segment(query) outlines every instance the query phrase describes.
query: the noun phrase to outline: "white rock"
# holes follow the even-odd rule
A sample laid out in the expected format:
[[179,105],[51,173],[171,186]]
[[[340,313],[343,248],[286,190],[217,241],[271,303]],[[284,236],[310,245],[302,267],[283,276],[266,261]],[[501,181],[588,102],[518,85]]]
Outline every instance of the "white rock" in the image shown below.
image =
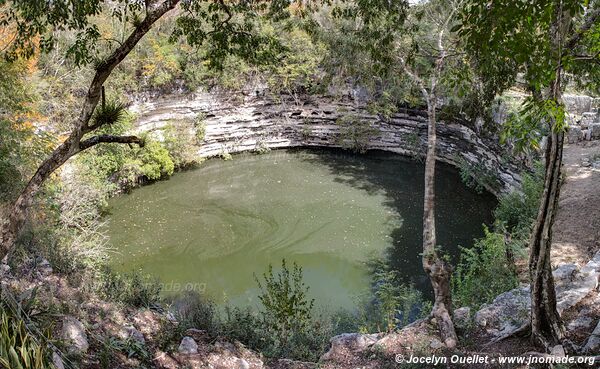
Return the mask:
[[239,358],[238,359],[236,365],[236,369],[250,369],[250,365],[249,364],[245,359]]
[[64,364],[62,359],[58,353],[54,352],[53,351],[52,357],[52,361],[56,369],[65,369]]
[[587,328],[591,327],[593,323],[593,319],[587,316],[581,316],[570,322],[567,326],[567,330],[572,331],[572,330],[576,330],[582,328]]
[[198,352],[198,346],[194,339],[186,336],[182,340],[179,346],[178,351],[183,354],[197,354]]
[[331,345],[330,350],[323,355],[321,360],[328,360],[337,357],[338,355],[348,351],[353,352],[360,352],[375,344],[380,337],[380,335],[376,334],[345,333],[344,333],[330,339]]
[[585,346],[583,348],[583,352],[593,354],[597,354],[600,350],[600,321],[586,342]]
[[85,353],[89,349],[89,345],[86,333],[85,328],[82,323],[75,318],[71,316],[66,316],[63,321],[62,328],[62,338],[70,345],[68,349],[72,352]]
[[458,326],[456,327],[464,328],[468,326],[471,320],[471,309],[468,307],[462,307],[460,308],[455,310],[454,313],[454,323]]
[[130,338],[144,345],[145,343],[145,339],[143,334],[133,326],[128,326],[124,328],[127,334],[127,338]]

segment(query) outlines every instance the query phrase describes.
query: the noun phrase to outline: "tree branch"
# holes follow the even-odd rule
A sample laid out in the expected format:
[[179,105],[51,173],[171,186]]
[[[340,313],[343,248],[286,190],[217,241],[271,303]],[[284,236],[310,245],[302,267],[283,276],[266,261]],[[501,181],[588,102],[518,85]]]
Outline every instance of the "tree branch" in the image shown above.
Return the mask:
[[585,33],[600,20],[600,7],[590,11],[586,16],[582,25],[576,32],[574,36],[569,39],[565,45],[565,49],[570,50],[574,49],[577,45]]
[[94,146],[100,143],[113,143],[132,144],[136,144],[140,147],[143,147],[145,143],[143,139],[136,136],[120,136],[104,134],[105,135],[94,136],[79,143],[79,150],[82,151]]

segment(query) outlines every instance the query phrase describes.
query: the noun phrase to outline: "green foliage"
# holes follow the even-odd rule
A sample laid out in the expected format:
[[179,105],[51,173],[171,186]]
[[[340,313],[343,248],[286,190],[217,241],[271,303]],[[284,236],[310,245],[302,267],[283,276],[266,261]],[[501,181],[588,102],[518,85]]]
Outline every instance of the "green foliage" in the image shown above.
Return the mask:
[[183,168],[195,165],[201,162],[201,159],[197,157],[195,144],[198,142],[197,133],[195,138],[191,131],[194,129],[192,122],[182,120],[166,126],[163,130],[163,146],[168,152],[169,156],[173,162],[174,168]]
[[424,301],[422,294],[412,285],[403,283],[397,271],[391,269],[380,260],[372,260],[370,264],[372,282],[370,291],[359,305],[358,316],[354,318],[355,329],[367,333],[386,331],[390,332],[400,328],[426,315],[430,309],[430,303]]
[[144,275],[139,272],[133,272],[125,274],[121,274],[117,273],[105,266],[97,273],[94,287],[96,291],[101,297],[135,307],[150,307],[156,304],[160,301],[160,297],[161,287],[157,280],[147,275]]
[[491,231],[484,227],[485,236],[475,242],[474,248],[461,248],[461,256],[452,282],[453,298],[458,306],[468,306],[477,311],[482,304],[489,303],[499,294],[514,288],[518,286],[518,279],[514,267],[507,258],[507,246],[504,234]]
[[481,162],[473,164],[460,156],[457,159],[460,176],[462,181],[466,186],[474,189],[479,193],[483,193],[484,190],[489,189],[497,189],[500,185],[496,173]]
[[109,337],[103,341],[100,351],[98,354],[101,368],[106,369],[112,368],[114,364],[112,362],[115,354],[118,353],[124,354],[129,359],[135,358],[147,365],[151,363],[151,355],[143,344],[131,337],[124,339],[120,339],[113,337]]
[[267,273],[263,274],[263,282],[256,278],[257,283],[261,291],[259,297],[264,309],[262,318],[267,330],[271,332],[275,341],[275,350],[281,353],[289,352],[288,342],[291,336],[300,335],[309,327],[314,300],[307,298],[308,287],[304,284],[302,277],[302,269],[294,262],[292,271],[288,268],[284,259],[279,273],[275,274],[270,264]]
[[33,334],[28,324],[32,324],[30,314],[34,312],[35,297],[29,297],[24,300],[18,301],[7,291],[3,290],[0,302],[0,367],[14,369],[51,369],[56,368],[51,364],[50,355],[50,351],[46,345],[49,335],[41,335]]
[[544,184],[544,169],[542,164],[537,162],[533,173],[523,173],[520,191],[513,191],[507,194],[501,196],[497,207],[494,212],[496,220],[497,226],[505,229],[512,234],[518,235],[522,238],[528,236],[537,215]]
[[516,151],[528,153],[539,150],[539,143],[540,139],[548,134],[547,126],[551,126],[555,131],[563,131],[567,129],[566,117],[566,113],[563,106],[550,99],[541,99],[527,98],[522,105],[520,110],[516,113],[512,114],[504,126],[501,138],[501,143],[505,143],[509,142],[513,144]]
[[90,121],[92,126],[108,126],[112,125],[116,123],[123,122],[127,117],[126,105],[116,100],[108,100],[103,104],[99,104],[96,109]]
[[194,126],[196,130],[195,136],[196,138],[196,143],[199,145],[203,143],[205,139],[206,134],[206,130],[205,115],[201,113],[196,116],[196,118],[194,121]]
[[345,115],[337,120],[336,123],[339,127],[339,135],[337,139],[338,144],[343,148],[352,150],[356,152],[363,153],[367,151],[370,140],[377,136],[378,131],[369,121],[353,115]]

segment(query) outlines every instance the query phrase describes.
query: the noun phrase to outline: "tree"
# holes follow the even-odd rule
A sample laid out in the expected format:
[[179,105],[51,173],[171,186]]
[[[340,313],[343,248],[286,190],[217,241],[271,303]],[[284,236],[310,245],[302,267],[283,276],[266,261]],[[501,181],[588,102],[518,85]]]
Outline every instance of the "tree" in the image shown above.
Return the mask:
[[[353,64],[361,55],[359,50],[368,50],[370,54],[370,63],[376,65],[372,69],[373,74],[382,81],[379,87],[389,80],[416,88],[420,106],[427,106],[427,146],[424,183],[423,248],[423,267],[431,281],[435,296],[431,317],[435,318],[443,341],[449,347],[454,347],[457,343],[457,337],[452,320],[452,303],[450,283],[452,268],[438,253],[436,238],[435,213],[436,126],[440,99],[457,90],[449,85],[450,70],[464,67],[450,37],[449,28],[455,20],[460,3],[456,1],[432,0],[427,2],[409,7],[407,2],[403,1],[368,2],[368,9],[363,9],[364,3],[360,2],[355,6],[334,10],[334,14],[343,14],[345,19],[355,20],[354,24],[343,24],[346,32],[343,36],[350,39],[349,45],[350,53],[358,57],[351,59]],[[396,95],[394,101],[401,101],[402,97]]]
[[[75,40],[66,52],[77,67],[94,64],[94,75],[89,85],[87,93],[81,104],[81,110],[68,136],[39,166],[17,198],[10,206],[8,219],[0,226],[0,261],[4,258],[12,248],[25,222],[27,214],[36,194],[53,172],[74,155],[101,143],[121,143],[144,145],[143,140],[136,136],[119,136],[104,134],[95,134],[101,127],[112,124],[121,112],[118,108],[108,111],[98,104],[103,93],[105,83],[115,68],[121,63],[159,19],[178,5],[179,0],[150,0],[143,2],[133,2],[122,0],[109,5],[100,0],[68,0],[46,1],[26,0],[14,2],[0,1],[0,25],[18,30],[9,44],[2,49],[3,56],[11,60],[31,56],[38,52],[51,50],[55,42],[55,35],[66,30],[75,34]],[[272,38],[256,35],[254,31],[258,17],[265,16],[281,19],[289,15],[289,1],[279,0],[270,2],[258,1],[212,1],[184,1],[173,38],[183,37],[193,46],[206,45],[208,51],[207,56],[214,68],[219,68],[224,57],[232,54],[254,62],[268,61],[272,51],[278,46]],[[118,43],[117,48],[111,48],[112,43],[104,41],[92,19],[103,12],[107,13],[130,26],[131,30],[126,38]]]
[[[504,136],[524,138],[530,146],[537,146],[537,133],[546,132],[548,140],[544,151],[545,169],[544,188],[537,217],[529,243],[530,251],[529,266],[531,286],[531,312],[530,325],[533,342],[549,350],[553,346],[562,342],[564,338],[564,328],[556,308],[556,299],[550,259],[553,220],[556,214],[561,183],[561,170],[564,133],[567,127],[565,110],[562,99],[565,83],[565,75],[572,72],[582,75],[582,71],[588,71],[586,83],[597,84],[600,43],[600,1],[548,0],[531,2],[522,0],[486,3],[469,0],[462,14],[462,24],[457,29],[472,53],[481,74],[490,82],[498,78],[515,81],[518,73],[522,75],[531,93],[523,105],[520,118],[509,122]],[[507,85],[496,84],[496,93],[501,93]],[[510,65],[512,70],[498,68],[498,64]]]
[[[446,36],[448,29],[460,4],[457,2],[431,1],[426,10],[428,14],[436,36],[434,45],[427,45],[432,48],[428,53],[425,47],[421,46],[421,50],[427,54],[421,57],[416,53],[406,53],[407,48],[398,47],[400,67],[410,78],[419,89],[427,105],[428,128],[427,133],[427,148],[425,162],[424,191],[423,236],[423,254],[422,259],[423,267],[429,276],[434,292],[435,298],[431,315],[436,319],[442,339],[446,345],[451,348],[455,347],[458,340],[452,319],[452,301],[450,283],[452,268],[437,252],[435,216],[435,183],[437,110],[440,90],[439,86],[441,77],[447,62],[448,54],[447,46],[448,40]],[[433,63],[427,68],[421,67],[421,73],[417,72],[414,66],[418,60],[421,66]],[[418,44],[412,40],[413,45]]]

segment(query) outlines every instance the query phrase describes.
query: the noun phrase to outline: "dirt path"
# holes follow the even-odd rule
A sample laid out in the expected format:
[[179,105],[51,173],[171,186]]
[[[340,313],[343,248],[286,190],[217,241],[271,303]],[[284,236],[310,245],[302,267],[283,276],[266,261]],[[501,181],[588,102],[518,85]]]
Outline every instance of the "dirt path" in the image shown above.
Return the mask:
[[554,266],[565,263],[574,263],[585,264],[600,247],[600,141],[592,141],[581,144],[565,146],[563,159],[564,165],[565,181],[561,189],[558,212],[553,229],[552,262]]

